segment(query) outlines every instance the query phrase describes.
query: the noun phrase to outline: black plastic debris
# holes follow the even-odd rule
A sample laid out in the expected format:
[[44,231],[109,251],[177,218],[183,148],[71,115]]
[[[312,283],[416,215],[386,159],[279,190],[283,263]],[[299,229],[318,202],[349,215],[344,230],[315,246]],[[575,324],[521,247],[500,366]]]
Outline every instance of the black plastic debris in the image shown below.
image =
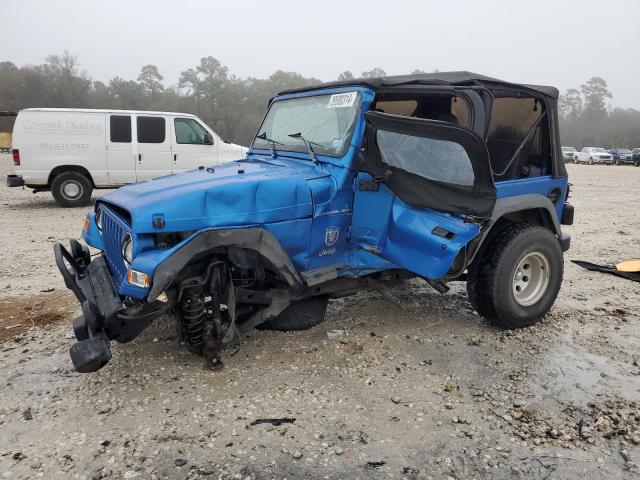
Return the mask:
[[599,265],[584,261],[575,260],[571,260],[571,262],[577,265],[590,271],[594,271],[611,274],[619,277],[638,282],[640,282],[640,273],[632,272],[624,272],[620,271],[613,265]]
[[179,458],[174,461],[174,465],[177,467],[181,467],[187,464],[187,461],[183,459]]
[[22,412],[22,414],[23,418],[28,421],[33,419],[32,413],[30,408]]
[[293,423],[297,420],[295,418],[284,417],[286,418],[263,418],[257,419],[250,423],[250,426],[254,426],[260,424],[268,423],[274,426],[279,426],[285,423]]

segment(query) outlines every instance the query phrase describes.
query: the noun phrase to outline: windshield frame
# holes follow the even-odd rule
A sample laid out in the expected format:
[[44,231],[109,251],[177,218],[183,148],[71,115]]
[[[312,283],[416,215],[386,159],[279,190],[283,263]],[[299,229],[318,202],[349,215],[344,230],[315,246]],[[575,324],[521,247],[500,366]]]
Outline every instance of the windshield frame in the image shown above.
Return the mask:
[[[265,140],[265,146],[255,146],[255,142],[258,134],[262,133],[265,122],[271,110],[277,103],[305,98],[327,96],[350,92],[356,92],[357,94],[355,102],[357,107],[354,115],[353,122],[341,150],[334,154],[329,154],[323,149],[318,149],[313,143],[313,139],[310,139],[314,148],[315,155],[320,158],[342,159],[347,153],[353,142],[353,138],[358,126],[362,112],[363,93],[366,89],[359,86],[350,86],[338,88],[328,88],[293,94],[287,94],[274,97],[270,103],[268,108],[251,142],[249,149],[249,153],[254,153],[257,151],[270,151],[271,143]],[[276,142],[274,146],[275,152],[284,152],[304,155],[309,157],[309,153],[304,143],[301,141],[299,146],[295,145],[280,145]]]

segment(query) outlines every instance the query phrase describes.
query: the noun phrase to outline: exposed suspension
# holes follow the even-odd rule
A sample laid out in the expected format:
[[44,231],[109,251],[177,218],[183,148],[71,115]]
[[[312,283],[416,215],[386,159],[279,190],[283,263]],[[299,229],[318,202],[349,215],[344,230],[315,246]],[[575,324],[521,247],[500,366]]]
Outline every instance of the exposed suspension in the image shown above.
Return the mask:
[[202,349],[205,314],[205,306],[204,285],[201,283],[195,283],[189,286],[185,286],[182,292],[182,296],[180,305],[181,315],[181,319],[180,326],[183,339],[188,349],[195,353],[201,353]]
[[191,352],[203,355],[211,367],[218,368],[222,366],[219,356],[222,349],[222,339],[225,333],[225,327],[221,305],[225,298],[229,287],[227,264],[219,260],[210,263],[204,275],[186,279],[181,282],[179,289],[179,329],[181,338]]

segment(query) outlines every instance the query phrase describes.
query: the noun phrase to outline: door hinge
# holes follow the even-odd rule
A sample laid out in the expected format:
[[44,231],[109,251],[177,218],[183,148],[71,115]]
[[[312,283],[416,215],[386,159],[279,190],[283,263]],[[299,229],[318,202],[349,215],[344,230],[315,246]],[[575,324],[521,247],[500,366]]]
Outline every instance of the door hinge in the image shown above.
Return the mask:
[[359,180],[358,191],[378,191],[380,183],[388,180],[390,176],[394,173],[390,170],[386,170],[384,175],[377,176],[370,180]]

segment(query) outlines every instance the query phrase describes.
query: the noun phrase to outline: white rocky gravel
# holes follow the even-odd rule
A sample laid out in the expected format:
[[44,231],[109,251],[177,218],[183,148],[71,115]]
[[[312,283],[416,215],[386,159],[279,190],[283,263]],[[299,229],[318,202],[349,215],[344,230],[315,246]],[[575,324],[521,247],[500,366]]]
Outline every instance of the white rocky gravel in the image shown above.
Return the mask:
[[[435,478],[637,478],[640,458],[640,315],[639,284],[607,275],[583,271],[567,260],[582,259],[602,263],[640,256],[640,224],[636,214],[639,201],[640,168],[569,165],[577,225],[568,228],[574,240],[566,257],[564,286],[552,313],[538,326],[512,333],[490,326],[472,312],[462,284],[455,282],[449,294],[440,295],[421,281],[412,281],[394,291],[404,302],[402,309],[373,292],[331,302],[326,322],[308,331],[295,333],[253,331],[236,354],[225,358],[226,367],[218,373],[203,369],[202,361],[177,344],[172,323],[160,321],[129,345],[115,345],[113,362],[97,374],[79,375],[72,370],[67,350],[73,340],[68,322],[33,330],[0,345],[0,476],[11,479],[52,478]],[[78,235],[84,215],[84,209],[60,210],[48,195],[0,186],[0,294],[4,299],[34,295],[47,288],[64,289],[53,263],[51,243]],[[294,423],[249,425],[257,418],[295,418]],[[0,171],[4,177],[9,161],[3,156]],[[343,330],[345,334],[327,338],[331,330]]]

